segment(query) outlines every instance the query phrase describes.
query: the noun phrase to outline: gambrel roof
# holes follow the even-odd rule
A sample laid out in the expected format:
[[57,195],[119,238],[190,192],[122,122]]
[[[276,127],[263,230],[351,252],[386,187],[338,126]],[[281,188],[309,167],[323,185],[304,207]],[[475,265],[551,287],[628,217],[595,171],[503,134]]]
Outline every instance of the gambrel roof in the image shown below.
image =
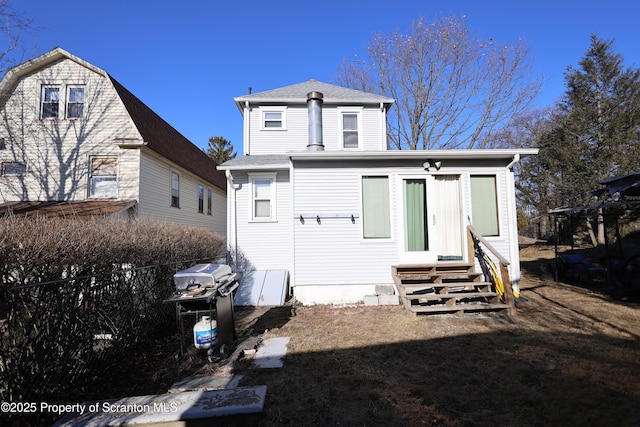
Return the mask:
[[[143,140],[142,145],[212,184],[226,192],[226,181],[223,173],[216,169],[217,163],[153,111],[105,71],[58,47],[50,51],[14,67],[8,70],[0,83],[0,94],[6,94],[10,92],[20,77],[32,72],[49,64],[66,59],[73,61],[104,77],[109,79]],[[3,95],[0,100],[7,99]]]
[[264,104],[271,104],[284,103],[289,104],[300,103],[305,104],[307,100],[307,94],[310,92],[321,92],[323,95],[323,102],[326,104],[339,104],[343,105],[356,104],[382,104],[388,109],[395,101],[391,98],[384,96],[330,84],[311,79],[305,82],[257,93],[241,96],[234,98],[237,106],[242,111],[245,101],[251,104],[259,103]]

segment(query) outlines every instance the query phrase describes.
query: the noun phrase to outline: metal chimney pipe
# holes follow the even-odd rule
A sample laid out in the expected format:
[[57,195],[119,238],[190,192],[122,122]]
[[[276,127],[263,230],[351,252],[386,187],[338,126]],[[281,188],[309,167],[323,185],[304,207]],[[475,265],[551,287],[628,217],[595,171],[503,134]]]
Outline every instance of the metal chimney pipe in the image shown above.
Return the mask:
[[309,143],[307,147],[308,151],[324,151],[324,147],[322,137],[322,113],[323,93],[314,91],[307,94],[308,118],[308,125]]

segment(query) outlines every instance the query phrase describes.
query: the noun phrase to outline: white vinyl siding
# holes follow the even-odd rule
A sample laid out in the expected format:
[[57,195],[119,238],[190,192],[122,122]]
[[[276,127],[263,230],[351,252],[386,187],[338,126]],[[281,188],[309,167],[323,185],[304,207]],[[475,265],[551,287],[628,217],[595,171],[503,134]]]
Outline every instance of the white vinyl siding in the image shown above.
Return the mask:
[[[305,165],[299,164],[295,170],[294,184],[296,188],[294,203],[295,262],[294,281],[295,285],[323,285],[378,284],[391,283],[390,270],[391,266],[398,261],[397,243],[393,237],[382,239],[363,239],[363,232],[361,212],[362,202],[360,197],[354,196],[362,192],[362,176],[391,176],[392,170],[386,168],[370,167],[363,164],[346,165],[342,167],[324,167],[320,165]],[[321,217],[320,225],[312,217],[302,223],[296,216],[300,214],[315,214]],[[390,191],[389,198],[391,204],[395,203],[395,195]],[[394,224],[396,220],[392,213],[389,223]],[[355,221],[350,220],[353,214]]]
[[[290,151],[306,150],[308,143],[308,111],[306,105],[294,105],[286,108],[286,132],[268,131],[263,127],[263,115],[260,108],[268,109],[268,107],[255,108],[245,112],[246,125],[244,129],[250,134],[245,136],[246,150],[248,155],[281,154]],[[386,131],[384,127],[384,116],[379,107],[340,107],[324,102],[322,111],[323,135],[323,142],[326,151],[343,150],[342,143],[342,129],[340,111],[346,111],[359,112],[358,125],[359,137],[357,149],[366,150],[386,150]]]
[[[291,271],[293,267],[291,263],[293,257],[292,232],[291,220],[267,221],[251,221],[251,205],[252,201],[250,183],[251,179],[247,173],[235,172],[233,176],[233,181],[239,188],[235,193],[235,205],[229,205],[229,216],[231,221],[238,219],[236,224],[228,234],[237,233],[237,238],[230,238],[228,243],[233,254],[239,253],[241,268],[250,270],[259,269],[286,269]],[[292,215],[291,206],[291,196],[288,170],[278,170],[275,176],[275,196],[277,200],[275,216],[280,219],[288,218]]]
[[[108,78],[74,61],[65,59],[50,64],[18,79],[2,108],[2,113],[11,118],[4,122],[5,132],[11,135],[13,142],[10,159],[2,156],[1,161],[24,161],[28,166],[28,173],[18,187],[14,182],[0,181],[0,193],[5,201],[42,200],[67,200],[72,201],[85,200],[90,195],[90,158],[96,155],[119,158],[118,162],[137,155],[131,150],[121,150],[114,142],[115,138],[124,136],[140,137],[125,108],[119,100]],[[62,120],[65,116],[66,86],[85,87],[85,100],[89,89],[101,95],[93,100],[90,107],[85,103],[83,120]],[[118,197],[123,198],[137,199],[137,169],[124,169],[125,175],[119,177]],[[44,88],[58,88],[58,95],[47,95],[47,102],[57,100],[57,107],[50,103],[46,107],[50,117],[42,120],[43,103],[45,99]],[[52,185],[51,177],[56,177],[56,184]]]
[[[212,187],[212,215],[201,215],[194,206],[198,206],[198,186],[201,182],[196,176],[183,169],[178,169],[167,161],[154,154],[145,153],[140,158],[140,176],[139,209],[141,215],[147,216],[185,225],[205,228],[222,235],[226,235],[226,195],[216,187]],[[177,209],[169,206],[167,200],[172,171],[179,172],[180,178],[181,205],[183,209]],[[192,208],[183,208],[187,206]]]

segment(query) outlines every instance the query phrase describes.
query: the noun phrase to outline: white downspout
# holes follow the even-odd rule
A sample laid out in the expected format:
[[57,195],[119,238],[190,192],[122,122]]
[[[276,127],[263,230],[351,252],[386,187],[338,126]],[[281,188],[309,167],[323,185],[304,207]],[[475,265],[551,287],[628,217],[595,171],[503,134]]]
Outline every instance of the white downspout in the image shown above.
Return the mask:
[[[512,283],[512,287],[515,291],[520,292],[519,284],[521,279],[519,253],[517,215],[517,210],[515,200],[515,175],[512,169],[514,165],[520,161],[520,154],[515,154],[512,160],[506,167],[508,189],[508,209],[511,214],[510,235],[511,242],[510,247],[510,259],[511,269],[510,274]],[[517,276],[514,271],[517,267]]]
[[241,186],[234,184],[231,171],[225,169],[225,174],[227,181],[227,190],[230,195],[231,200],[228,206],[228,216],[231,220],[226,222],[228,223],[227,230],[227,235],[231,237],[227,239],[229,245],[229,241],[233,241],[234,259],[234,271],[238,272],[238,256],[237,233],[237,211],[236,192]]
[[244,115],[244,132],[243,149],[243,153],[246,155],[250,154],[250,115],[251,109],[248,101],[245,101],[244,112],[243,117]]

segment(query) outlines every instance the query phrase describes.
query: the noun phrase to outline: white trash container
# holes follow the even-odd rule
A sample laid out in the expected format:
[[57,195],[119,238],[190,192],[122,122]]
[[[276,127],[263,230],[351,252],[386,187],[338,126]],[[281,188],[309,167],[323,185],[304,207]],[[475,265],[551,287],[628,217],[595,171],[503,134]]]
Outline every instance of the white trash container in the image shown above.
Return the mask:
[[193,328],[194,338],[194,344],[197,349],[209,349],[214,345],[217,339],[217,322],[209,316],[202,316],[199,322],[196,323]]

